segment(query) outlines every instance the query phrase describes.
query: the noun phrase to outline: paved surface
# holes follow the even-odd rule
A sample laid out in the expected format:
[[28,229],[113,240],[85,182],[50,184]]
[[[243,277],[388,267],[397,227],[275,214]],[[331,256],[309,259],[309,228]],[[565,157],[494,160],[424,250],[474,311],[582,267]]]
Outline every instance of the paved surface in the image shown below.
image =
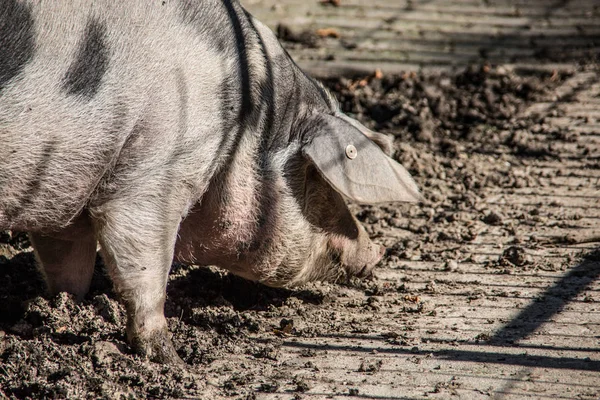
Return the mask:
[[[570,127],[568,132],[580,135],[570,140],[558,140],[540,133],[535,140],[553,142],[560,154],[560,159],[547,161],[531,158],[512,160],[478,154],[462,161],[466,164],[488,160],[490,171],[512,171],[516,176],[541,178],[526,188],[505,189],[493,188],[485,191],[483,203],[473,207],[465,207],[457,212],[475,214],[486,208],[506,217],[501,226],[484,228],[470,244],[440,243],[440,253],[458,262],[452,266],[439,262],[423,261],[423,255],[402,260],[378,271],[378,279],[383,285],[404,282],[407,293],[386,293],[378,304],[398,304],[378,310],[359,309],[354,319],[370,326],[367,332],[290,340],[282,344],[282,369],[305,374],[303,350],[314,349],[317,355],[311,360],[321,369],[309,380],[311,389],[302,396],[306,399],[343,398],[350,394],[367,399],[412,399],[435,398],[488,399],[600,399],[600,202],[600,80],[597,71],[580,71],[555,90],[556,101],[536,103],[515,118],[535,113],[549,125]],[[506,270],[490,268],[489,264],[515,243],[524,244],[533,263],[542,267]],[[292,398],[282,391],[277,394],[260,394],[258,398],[281,399]],[[430,213],[456,212],[451,204]],[[424,311],[406,301],[415,295]],[[391,247],[396,239],[383,237],[382,241]],[[402,217],[410,219],[412,212],[406,208]],[[368,373],[369,366],[382,366]]]
[[565,67],[574,61],[590,54],[597,54],[600,49],[600,3],[595,0],[432,0],[339,0],[339,6],[322,5],[316,0],[246,0],[242,3],[262,21],[274,29],[280,22],[299,32],[306,30],[313,33],[320,29],[332,28],[340,37],[322,40],[317,49],[304,46],[290,46],[290,52],[299,63],[314,74],[324,76],[342,73],[372,71],[377,68],[387,72],[421,69],[452,68],[474,62],[488,61],[494,63],[541,67],[540,59],[546,68]]
[[[542,398],[600,398],[600,221],[600,78],[597,69],[576,70],[575,65],[600,50],[600,3],[596,1],[525,1],[447,0],[429,1],[341,0],[339,7],[319,5],[316,1],[246,0],[246,6],[274,29],[280,22],[297,31],[333,28],[341,37],[323,39],[316,48],[288,43],[292,57],[315,75],[324,76],[382,69],[384,73],[420,69],[454,68],[485,61],[520,68],[573,70],[577,71],[558,88],[550,101],[534,104],[515,118],[536,115],[549,126],[566,127],[573,137],[559,140],[548,133],[533,133],[536,140],[556,147],[561,155],[558,160],[522,159],[515,165],[503,166],[501,157],[489,157],[491,167],[541,178],[527,188],[487,190],[484,207],[506,214],[519,209],[540,219],[528,227],[521,224],[514,236],[501,229],[490,228],[469,245],[444,249],[460,260],[455,269],[420,260],[398,262],[397,267],[381,271],[377,277],[385,282],[405,282],[410,292],[417,293],[430,312],[409,317],[395,309],[357,313],[361,319],[384,325],[400,339],[393,344],[378,327],[375,332],[283,341],[282,369],[303,371],[303,350],[317,350],[316,363],[320,369],[304,398],[342,398],[350,394],[366,399],[435,398],[494,398],[501,399]],[[564,268],[503,273],[485,268],[486,262],[496,259],[514,240],[539,243],[528,254],[538,262],[558,262]],[[258,398],[291,398],[291,394],[281,391]],[[362,366],[376,365],[379,360],[381,368],[369,375]],[[431,287],[445,287],[440,295]]]

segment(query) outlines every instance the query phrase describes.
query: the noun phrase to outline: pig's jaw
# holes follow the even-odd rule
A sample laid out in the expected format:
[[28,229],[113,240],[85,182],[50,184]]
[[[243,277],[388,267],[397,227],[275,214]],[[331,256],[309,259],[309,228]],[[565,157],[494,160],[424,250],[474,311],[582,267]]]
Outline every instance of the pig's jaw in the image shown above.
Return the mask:
[[[329,235],[317,230],[302,218],[301,212],[288,204],[288,207],[271,210],[278,215],[269,217],[278,221],[276,229],[271,229],[267,232],[254,232],[246,226],[234,224],[226,227],[218,222],[222,219],[217,217],[211,222],[211,214],[194,210],[182,224],[175,254],[177,261],[201,265],[216,265],[244,278],[275,287],[291,287],[312,281],[340,281],[353,274],[351,269],[343,265],[342,258],[333,251],[330,245]],[[202,226],[221,226],[218,230],[206,229]],[[249,241],[255,245],[248,246]]]
[[[350,241],[346,238],[340,238],[340,236],[312,231],[310,243],[304,243],[304,246],[290,246],[285,258],[275,258],[267,259],[265,268],[259,268],[254,278],[250,278],[270,286],[283,287],[291,287],[314,281],[342,282],[351,277],[366,278],[371,277],[373,269],[380,261],[386,248],[372,243],[368,238],[366,242]],[[331,244],[345,241],[343,251],[339,247]]]
[[261,282],[271,286],[292,287],[300,285],[304,283],[318,280],[323,281],[337,281],[345,276],[345,272],[343,268],[336,258],[331,255],[327,245],[326,235],[316,232],[311,232],[309,242],[299,246],[294,245],[288,249],[288,254],[274,270],[275,273],[265,279],[261,279]]

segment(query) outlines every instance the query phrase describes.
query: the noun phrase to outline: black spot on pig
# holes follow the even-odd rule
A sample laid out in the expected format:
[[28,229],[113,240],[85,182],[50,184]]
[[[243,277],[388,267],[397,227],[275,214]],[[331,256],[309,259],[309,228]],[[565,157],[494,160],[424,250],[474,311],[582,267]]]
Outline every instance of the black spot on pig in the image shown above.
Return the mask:
[[90,98],[94,96],[100,87],[101,81],[108,67],[109,58],[108,49],[106,45],[106,29],[100,22],[91,19],[88,23],[75,59],[69,68],[65,76],[64,88],[68,94],[75,95],[81,95]]
[[32,18],[30,7],[26,4],[12,0],[0,0],[0,91],[4,88],[9,81],[19,75],[29,60],[33,57],[34,51],[34,22]]

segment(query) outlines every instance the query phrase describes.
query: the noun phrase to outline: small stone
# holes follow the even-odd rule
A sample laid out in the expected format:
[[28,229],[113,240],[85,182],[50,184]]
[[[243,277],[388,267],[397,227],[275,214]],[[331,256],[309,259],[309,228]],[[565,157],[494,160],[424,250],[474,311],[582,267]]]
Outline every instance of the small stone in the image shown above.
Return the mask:
[[503,222],[503,218],[500,214],[493,211],[492,211],[486,215],[482,218],[482,221],[489,225],[501,225]]
[[296,386],[295,391],[297,392],[304,393],[310,390],[310,388],[308,384],[304,381],[302,380],[300,380],[296,382]]
[[444,264],[444,270],[447,271],[455,271],[458,269],[458,265],[457,261],[453,260],[447,260]]
[[99,341],[94,344],[93,360],[98,364],[103,365],[107,365],[111,363],[113,359],[113,356],[122,354],[118,348],[114,343],[106,341]]

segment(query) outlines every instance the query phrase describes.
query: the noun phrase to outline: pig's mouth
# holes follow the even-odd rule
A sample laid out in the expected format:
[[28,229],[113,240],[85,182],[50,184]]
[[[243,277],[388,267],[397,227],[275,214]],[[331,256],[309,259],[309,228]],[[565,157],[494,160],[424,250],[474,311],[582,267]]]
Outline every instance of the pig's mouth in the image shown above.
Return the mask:
[[347,263],[340,259],[334,260],[345,272],[346,278],[355,277],[362,279],[368,280],[373,278],[373,272],[375,268],[380,262],[385,254],[386,248],[382,246],[378,246],[378,251],[373,254],[370,259],[365,262],[359,263]]
[[373,270],[376,264],[372,265],[366,265],[358,271],[355,276],[361,279],[370,280],[373,278]]
[[378,253],[372,262],[368,263],[358,270],[355,276],[362,279],[373,279],[373,271],[375,268],[381,261],[386,251],[386,248],[382,246],[379,246],[379,251]]

